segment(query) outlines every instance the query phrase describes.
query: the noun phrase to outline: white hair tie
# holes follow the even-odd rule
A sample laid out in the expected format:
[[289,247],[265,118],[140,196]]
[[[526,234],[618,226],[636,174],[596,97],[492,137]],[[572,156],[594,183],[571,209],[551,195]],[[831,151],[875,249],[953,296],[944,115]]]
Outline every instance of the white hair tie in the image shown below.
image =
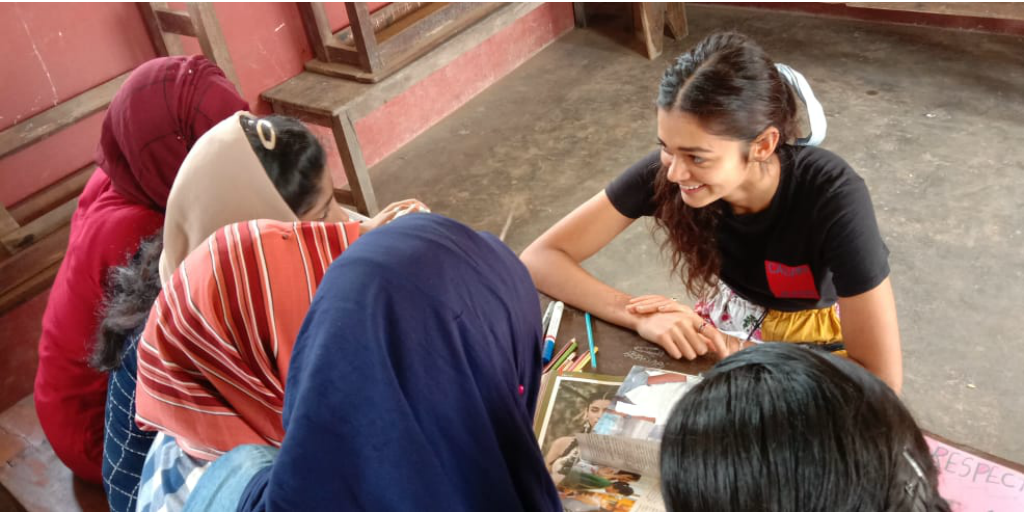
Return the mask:
[[[272,151],[276,146],[276,133],[271,123],[265,119],[259,119],[256,124],[256,129],[258,137],[261,143],[267,150]],[[269,133],[268,137],[264,132],[264,127]]]
[[805,105],[810,125],[810,134],[804,138],[799,138],[794,142],[798,145],[818,146],[825,138],[827,129],[827,122],[822,105],[815,97],[810,85],[802,74],[785,64],[776,63],[775,66],[784,79],[791,85],[799,98]]

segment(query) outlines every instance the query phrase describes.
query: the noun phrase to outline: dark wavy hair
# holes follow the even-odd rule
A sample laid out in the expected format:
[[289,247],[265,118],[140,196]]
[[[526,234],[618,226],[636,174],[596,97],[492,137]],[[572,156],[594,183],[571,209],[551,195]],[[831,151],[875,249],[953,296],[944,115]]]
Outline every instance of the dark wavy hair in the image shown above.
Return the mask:
[[126,265],[112,268],[109,272],[105,288],[105,299],[101,310],[103,315],[98,327],[95,344],[90,357],[90,366],[99,371],[113,371],[120,366],[126,341],[143,327],[147,321],[152,306],[161,290],[161,283],[159,273],[159,261],[163,246],[162,230],[140,242],[139,248]]
[[883,382],[855,363],[813,348],[773,342],[746,349],[718,363],[673,409],[662,441],[661,454],[662,488],[668,511],[698,510],[705,512],[752,510],[767,512],[835,511],[948,512],[950,507],[938,492],[937,472],[921,430],[895,393]]
[[[780,133],[778,152],[784,143],[793,140],[798,132],[797,101],[789,84],[778,72],[774,63],[761,47],[751,39],[739,33],[725,32],[710,35],[678,58],[665,72],[660,84],[656,107],[669,112],[685,112],[697,117],[703,129],[713,134],[751,143],[767,128],[774,126]],[[726,204],[721,200],[703,208],[691,208],[683,202],[677,186],[667,179],[668,169],[663,166],[657,174],[655,201],[658,206],[655,215],[655,224],[668,234],[663,247],[670,252],[673,271],[679,273],[688,291],[694,297],[705,296],[714,289],[721,267],[721,258],[715,234],[719,219]]]

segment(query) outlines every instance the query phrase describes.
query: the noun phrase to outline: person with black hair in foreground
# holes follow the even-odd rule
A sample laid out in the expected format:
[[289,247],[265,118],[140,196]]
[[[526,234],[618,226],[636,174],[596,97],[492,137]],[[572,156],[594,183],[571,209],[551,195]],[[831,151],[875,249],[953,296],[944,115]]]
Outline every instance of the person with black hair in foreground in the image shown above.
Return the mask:
[[920,428],[891,388],[861,367],[848,360],[819,350],[792,344],[762,344],[737,353],[718,363],[673,409],[661,447],[662,485],[667,511],[750,511],[781,512],[840,511],[948,512],[951,508],[938,492],[938,475]]

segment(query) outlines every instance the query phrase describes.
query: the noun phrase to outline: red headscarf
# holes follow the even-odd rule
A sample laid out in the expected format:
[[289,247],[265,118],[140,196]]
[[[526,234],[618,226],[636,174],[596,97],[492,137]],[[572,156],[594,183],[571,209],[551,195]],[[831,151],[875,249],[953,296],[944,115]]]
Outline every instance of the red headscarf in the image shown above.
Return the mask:
[[105,118],[97,160],[101,166],[86,185],[73,216],[67,251],[50,293],[43,319],[34,395],[37,414],[56,455],[80,478],[100,483],[107,376],[89,367],[87,362],[94,345],[106,278],[111,267],[122,265],[135,252],[141,239],[153,234],[163,223],[163,212],[171,185],[192,143],[215,124],[247,106],[220,70],[202,57],[169,57],[154,59],[137,68],[115,96]]
[[165,208],[168,194],[182,161],[197,139],[217,123],[235,112],[248,109],[248,105],[239,95],[234,86],[217,66],[201,56],[159,58],[146,62],[134,71],[113,99],[105,117],[96,160],[112,181],[117,192],[134,202],[162,212]]

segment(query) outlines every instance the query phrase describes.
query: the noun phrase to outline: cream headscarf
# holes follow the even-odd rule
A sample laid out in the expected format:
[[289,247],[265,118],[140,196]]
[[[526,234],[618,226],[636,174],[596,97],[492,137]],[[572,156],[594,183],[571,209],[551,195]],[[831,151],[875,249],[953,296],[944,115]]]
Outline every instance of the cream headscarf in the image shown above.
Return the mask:
[[240,116],[252,116],[246,112],[238,112],[219,123],[199,138],[185,159],[169,193],[163,232],[164,246],[159,269],[161,281],[164,285],[187,255],[218,229],[228,224],[257,219],[268,219],[286,222],[299,220],[273,184],[249,143],[240,124]]

